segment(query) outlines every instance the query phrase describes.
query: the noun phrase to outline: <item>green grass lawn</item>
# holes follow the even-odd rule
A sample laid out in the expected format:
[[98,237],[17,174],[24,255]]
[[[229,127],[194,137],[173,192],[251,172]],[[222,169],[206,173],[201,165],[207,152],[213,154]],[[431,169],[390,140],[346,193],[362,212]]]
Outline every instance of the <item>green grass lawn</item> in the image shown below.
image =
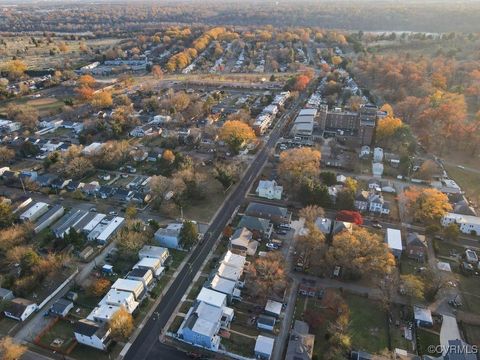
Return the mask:
[[386,316],[379,303],[373,301],[365,297],[349,294],[344,296],[350,310],[350,334],[352,342],[352,348],[366,351],[372,353],[377,353],[388,347],[387,328]]
[[224,200],[227,195],[224,190],[221,184],[217,181],[212,179],[212,181],[210,181],[205,184],[206,188],[205,187],[204,193],[205,199],[196,202],[184,209],[184,214],[185,218],[194,220],[202,222],[209,222]]
[[152,289],[150,293],[153,298],[158,298],[165,287],[169,281],[170,281],[171,277],[170,275],[163,275],[159,280],[157,283],[157,285]]
[[207,278],[206,276],[200,276],[196,282],[193,285],[186,299],[195,300],[197,296],[201,290]]
[[235,319],[231,324],[231,329],[247,335],[254,336],[260,335],[260,331],[257,329],[255,324],[251,324],[250,321],[251,316],[247,313],[236,312],[235,315]]
[[439,335],[435,334],[424,329],[418,328],[417,329],[417,345],[418,353],[421,355],[428,355],[432,356],[441,355],[439,354],[433,353],[429,353],[427,349],[428,349],[429,346],[433,345],[435,346],[440,344],[440,342]]
[[[74,325],[68,321],[64,320],[58,320],[53,326],[53,327],[40,338],[40,343],[45,346],[59,351],[65,353],[75,340],[74,333]],[[56,340],[64,342],[57,346],[52,343]]]
[[247,357],[253,357],[256,339],[254,339],[236,334],[231,334],[231,337],[228,339],[221,339],[221,343],[228,351]]
[[471,276],[466,276],[460,275],[459,280],[460,285],[460,289],[462,292],[462,299],[465,311],[480,314],[480,281],[477,277]]
[[400,267],[401,273],[402,275],[411,274],[417,274],[417,269],[420,267],[425,266],[425,265],[416,261],[405,256],[402,256],[400,262]]
[[188,254],[188,252],[174,249],[169,249],[171,260],[170,265],[170,269],[177,269],[180,264],[183,260]]
[[184,318],[180,316],[176,316],[170,326],[169,331],[173,333],[176,333],[180,327],[184,319]]
[[435,239],[434,238],[433,243],[435,252],[437,256],[450,257],[452,256],[450,251],[454,251],[458,254],[463,254],[465,250],[465,248],[459,245],[452,244],[441,240]]

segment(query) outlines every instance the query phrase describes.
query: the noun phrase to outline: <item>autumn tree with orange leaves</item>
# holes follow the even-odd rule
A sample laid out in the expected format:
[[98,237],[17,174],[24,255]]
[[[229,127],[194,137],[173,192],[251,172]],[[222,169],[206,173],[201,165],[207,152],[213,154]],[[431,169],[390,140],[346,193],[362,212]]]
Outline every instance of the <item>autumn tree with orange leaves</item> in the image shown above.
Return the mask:
[[448,196],[436,189],[432,188],[420,189],[422,188],[414,187],[404,191],[402,200],[405,202],[408,211],[414,220],[432,224],[431,223],[437,222],[448,212],[452,211],[452,205],[449,203]]
[[255,138],[255,134],[252,128],[247,124],[243,122],[236,120],[232,120],[230,121],[226,121],[225,123],[219,131],[219,135],[220,139],[226,142],[232,151],[236,154],[238,154],[239,150],[244,146],[246,142]]
[[284,151],[280,154],[279,172],[284,180],[290,185],[299,184],[301,183],[303,179],[312,179],[318,177],[320,170],[321,153],[317,150],[306,147],[302,148],[297,148]]
[[332,270],[335,266],[340,266],[345,277],[350,278],[367,275],[370,277],[382,277],[390,273],[395,266],[395,260],[388,247],[381,236],[366,229],[359,227],[355,227],[351,234],[349,231],[343,231],[335,236],[326,254],[326,262]]

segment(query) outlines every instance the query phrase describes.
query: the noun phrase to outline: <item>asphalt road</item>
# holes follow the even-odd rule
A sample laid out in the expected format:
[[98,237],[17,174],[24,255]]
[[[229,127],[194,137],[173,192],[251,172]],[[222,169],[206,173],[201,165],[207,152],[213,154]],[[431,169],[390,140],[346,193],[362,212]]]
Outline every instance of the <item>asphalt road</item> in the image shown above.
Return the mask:
[[303,104],[306,98],[304,93],[291,108],[280,118],[264,147],[258,154],[235,189],[224,203],[205,234],[203,242],[195,248],[189,260],[179,274],[166,293],[162,301],[158,304],[156,311],[160,314],[158,318],[151,317],[147,322],[140,333],[131,346],[125,356],[125,360],[164,359],[182,359],[187,357],[170,357],[172,349],[159,341],[159,335],[177,306],[207,256],[237,207],[242,203],[250,187],[262,168],[292,115],[300,108],[299,104]]

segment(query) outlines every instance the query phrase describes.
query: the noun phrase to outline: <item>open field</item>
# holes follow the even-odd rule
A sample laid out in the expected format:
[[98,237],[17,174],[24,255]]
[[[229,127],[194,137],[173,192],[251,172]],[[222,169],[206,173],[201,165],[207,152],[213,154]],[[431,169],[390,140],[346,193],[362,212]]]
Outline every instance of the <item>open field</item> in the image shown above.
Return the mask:
[[69,348],[72,346],[75,341],[74,334],[74,325],[67,320],[59,320],[38,340],[42,346],[57,350],[63,353],[67,353]]
[[45,116],[49,116],[54,114],[61,110],[65,105],[65,103],[57,98],[49,98],[49,97],[34,99],[30,99],[27,97],[23,97],[10,101],[5,101],[0,103],[0,114],[5,113],[7,108],[8,104],[14,104],[19,106],[26,105],[30,106],[38,111],[40,117]]

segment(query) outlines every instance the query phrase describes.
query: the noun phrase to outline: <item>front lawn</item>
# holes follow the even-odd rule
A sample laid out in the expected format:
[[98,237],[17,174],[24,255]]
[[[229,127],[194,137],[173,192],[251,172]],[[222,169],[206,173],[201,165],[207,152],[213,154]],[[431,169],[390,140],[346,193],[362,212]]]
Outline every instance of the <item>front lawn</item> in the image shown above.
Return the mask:
[[423,355],[436,356],[441,354],[433,352],[429,352],[429,346],[436,346],[440,344],[440,340],[439,335],[431,332],[425,329],[417,328],[416,333],[417,331],[417,344],[418,354]]
[[221,338],[221,344],[228,350],[226,351],[232,352],[239,355],[247,357],[253,357],[256,339],[236,334],[231,334],[230,339]]
[[372,353],[378,353],[388,347],[388,328],[386,316],[379,303],[362,296],[346,294],[345,298],[350,310],[350,333],[353,349],[363,350]]

